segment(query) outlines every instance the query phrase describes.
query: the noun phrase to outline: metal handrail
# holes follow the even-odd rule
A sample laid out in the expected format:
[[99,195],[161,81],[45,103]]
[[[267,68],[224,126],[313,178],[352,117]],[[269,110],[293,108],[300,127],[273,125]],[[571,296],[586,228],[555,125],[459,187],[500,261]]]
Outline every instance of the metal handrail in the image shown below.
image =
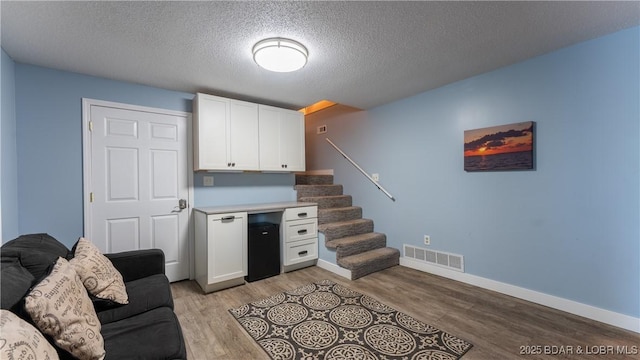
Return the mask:
[[346,159],[364,175],[368,179],[380,190],[386,195],[393,201],[397,200],[385,189],[356,163],[335,144],[328,138],[324,139],[332,146]]

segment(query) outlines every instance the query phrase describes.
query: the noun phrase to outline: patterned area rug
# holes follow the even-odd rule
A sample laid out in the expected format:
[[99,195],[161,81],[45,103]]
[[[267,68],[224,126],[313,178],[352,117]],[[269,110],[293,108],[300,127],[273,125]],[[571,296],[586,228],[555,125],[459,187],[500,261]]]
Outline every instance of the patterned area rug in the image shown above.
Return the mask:
[[273,359],[366,359],[404,359],[408,360],[429,359],[458,359],[471,348],[472,344],[417,320],[374,299],[328,280],[324,280],[310,284],[229,310],[236,319]]

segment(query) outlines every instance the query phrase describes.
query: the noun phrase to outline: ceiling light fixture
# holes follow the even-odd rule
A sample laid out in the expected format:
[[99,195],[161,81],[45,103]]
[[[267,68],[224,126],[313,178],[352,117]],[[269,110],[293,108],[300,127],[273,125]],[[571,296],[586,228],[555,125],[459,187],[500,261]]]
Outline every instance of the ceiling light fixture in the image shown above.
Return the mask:
[[254,61],[261,67],[268,70],[276,72],[290,72],[298,70],[306,65],[308,56],[308,52],[305,46],[300,43],[293,40],[282,38],[270,38],[259,41],[252,49]]

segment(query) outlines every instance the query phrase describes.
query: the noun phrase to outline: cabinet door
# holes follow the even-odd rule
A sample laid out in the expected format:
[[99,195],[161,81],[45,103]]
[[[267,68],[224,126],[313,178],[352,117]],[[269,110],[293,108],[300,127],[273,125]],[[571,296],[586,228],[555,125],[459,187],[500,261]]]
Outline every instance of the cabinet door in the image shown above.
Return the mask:
[[233,213],[229,214],[209,215],[208,223],[208,284],[244,277],[247,273],[247,217],[246,213]]
[[305,170],[304,116],[301,112],[261,105],[260,104],[259,109],[260,168],[260,170],[269,171],[285,171],[289,172]]
[[267,171],[284,171],[280,157],[280,116],[279,109],[273,107],[260,105],[259,108],[259,154],[260,170]]
[[230,162],[232,163],[231,170],[259,170],[259,160],[258,121],[258,105],[253,103],[231,100],[230,103],[230,119],[229,123],[230,133],[229,139],[230,149]]
[[288,110],[282,110],[280,118],[280,128],[281,160],[286,166],[286,171],[305,171],[305,138],[304,115],[298,111]]
[[194,127],[194,166],[195,170],[204,170],[227,169],[229,148],[228,137],[229,100],[213,96],[201,94],[197,94],[194,103],[195,122]]

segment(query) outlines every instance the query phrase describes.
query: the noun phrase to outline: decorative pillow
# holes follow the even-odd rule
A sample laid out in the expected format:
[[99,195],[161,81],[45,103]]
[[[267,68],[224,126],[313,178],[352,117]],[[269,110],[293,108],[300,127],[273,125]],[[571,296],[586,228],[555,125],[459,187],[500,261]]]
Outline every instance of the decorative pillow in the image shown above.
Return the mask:
[[103,255],[97,247],[89,241],[84,238],[80,238],[74,248],[75,252],[74,257],[69,261],[76,271],[87,290],[94,296],[100,299],[112,301],[119,304],[128,304],[128,297],[122,275],[115,268],[109,259]]
[[0,311],[0,359],[23,359],[50,360],[59,359],[57,352],[39,331],[34,327],[10,311],[4,309]]
[[72,266],[64,258],[59,258],[48,276],[35,286],[25,298],[25,309],[40,331],[52,337],[57,345],[79,359],[103,359],[105,356],[104,341],[100,333],[101,325],[86,290]]

